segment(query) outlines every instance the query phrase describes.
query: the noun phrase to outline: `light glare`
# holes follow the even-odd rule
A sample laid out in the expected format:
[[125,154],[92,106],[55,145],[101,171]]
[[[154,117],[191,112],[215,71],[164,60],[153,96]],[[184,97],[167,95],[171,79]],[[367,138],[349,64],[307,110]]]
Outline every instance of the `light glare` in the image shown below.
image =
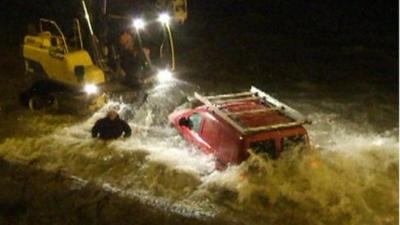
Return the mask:
[[98,89],[96,85],[90,84],[88,84],[84,86],[84,91],[88,94],[94,94],[98,92]]
[[165,24],[169,23],[170,19],[170,15],[169,17],[168,13],[161,13],[158,18],[158,22],[159,21],[164,24]]
[[160,70],[157,75],[157,77],[160,82],[164,82],[172,80],[173,76],[171,71],[167,70]]
[[135,19],[133,21],[133,26],[137,29],[143,29],[145,25],[143,19],[139,18]]

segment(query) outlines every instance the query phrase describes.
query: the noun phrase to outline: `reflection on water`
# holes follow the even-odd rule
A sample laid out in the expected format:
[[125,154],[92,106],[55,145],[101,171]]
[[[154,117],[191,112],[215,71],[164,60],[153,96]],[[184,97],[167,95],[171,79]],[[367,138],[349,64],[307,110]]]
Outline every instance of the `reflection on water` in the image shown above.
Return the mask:
[[[95,113],[89,118],[80,122],[71,121],[57,127],[47,135],[28,138],[7,138],[0,146],[0,155],[6,159],[27,162],[47,170],[61,170],[84,179],[93,181],[105,187],[132,197],[140,199],[143,203],[188,216],[201,217],[209,217],[218,216],[251,224],[398,224],[398,141],[397,130],[377,133],[367,125],[352,123],[342,119],[340,114],[318,108],[319,100],[309,102],[301,106],[312,113],[313,125],[308,127],[312,143],[312,149],[300,152],[295,148],[287,152],[278,160],[262,160],[257,156],[253,156],[246,162],[223,171],[215,171],[213,157],[204,155],[188,144],[171,128],[165,122],[165,117],[171,109],[171,102],[163,101],[163,95],[151,95],[149,102],[139,107],[113,101]],[[109,108],[117,109],[123,118],[128,119],[134,133],[130,138],[107,142],[91,139],[90,130],[95,121],[105,115]],[[38,127],[37,133],[57,125],[49,124],[47,119],[36,119],[31,121]],[[329,106],[330,102],[323,102]]]

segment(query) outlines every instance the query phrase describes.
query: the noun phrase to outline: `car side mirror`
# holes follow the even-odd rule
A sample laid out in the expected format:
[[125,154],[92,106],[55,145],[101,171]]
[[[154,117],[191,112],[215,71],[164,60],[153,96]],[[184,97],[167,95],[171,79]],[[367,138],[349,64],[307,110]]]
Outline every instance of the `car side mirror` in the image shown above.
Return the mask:
[[181,118],[180,118],[178,122],[179,126],[185,126],[189,128],[190,129],[192,128],[192,124],[190,120],[184,117],[183,117]]
[[79,82],[83,81],[84,76],[85,72],[85,69],[83,65],[77,65],[79,66],[75,66],[74,71],[75,75],[77,78],[77,79]]

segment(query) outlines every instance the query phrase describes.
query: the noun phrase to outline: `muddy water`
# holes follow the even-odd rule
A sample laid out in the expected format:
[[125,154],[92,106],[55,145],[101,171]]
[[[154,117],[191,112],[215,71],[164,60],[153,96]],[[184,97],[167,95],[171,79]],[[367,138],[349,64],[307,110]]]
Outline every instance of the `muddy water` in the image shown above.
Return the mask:
[[[222,172],[214,170],[213,158],[202,154],[186,143],[174,130],[164,123],[168,113],[184,95],[184,91],[179,91],[174,87],[159,87],[149,95],[148,102],[140,107],[117,101],[111,102],[95,113],[86,118],[63,115],[23,112],[23,119],[30,122],[24,127],[2,126],[6,129],[26,132],[22,136],[6,137],[0,145],[0,156],[9,161],[29,164],[46,171],[59,171],[96,184],[128,198],[137,199],[146,207],[154,207],[166,213],[175,213],[190,218],[222,218],[233,223],[256,224],[398,224],[398,130],[394,120],[398,109],[382,100],[364,99],[354,95],[344,97],[330,93],[302,94],[273,90],[274,95],[282,97],[287,102],[309,115],[313,122],[308,128],[312,142],[312,149],[301,153],[295,149],[276,161],[266,161],[254,156],[248,161],[238,166],[233,166]],[[109,142],[95,140],[90,137],[90,130],[94,122],[105,115],[109,108],[117,109],[123,118],[128,120],[133,130],[133,137]],[[374,106],[369,109],[365,102],[372,101]],[[383,125],[377,126],[376,119]],[[165,100],[164,96],[169,96],[169,101]]]

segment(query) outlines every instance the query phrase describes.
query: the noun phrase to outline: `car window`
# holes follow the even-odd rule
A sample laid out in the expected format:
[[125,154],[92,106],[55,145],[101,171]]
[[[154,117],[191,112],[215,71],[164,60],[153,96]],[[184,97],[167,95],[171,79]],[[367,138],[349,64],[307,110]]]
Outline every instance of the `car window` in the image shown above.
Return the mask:
[[192,114],[189,118],[188,118],[191,124],[191,130],[195,131],[195,132],[199,133],[200,129],[200,127],[202,119],[201,115],[197,113]]
[[274,138],[269,140],[267,140],[255,142],[250,143],[250,148],[257,154],[265,155],[270,158],[274,159],[277,158],[277,151]]
[[285,137],[281,140],[283,140],[283,148],[284,152],[286,150],[292,149],[297,147],[301,148],[305,147],[306,143],[306,139],[304,135],[298,135],[294,136]]

